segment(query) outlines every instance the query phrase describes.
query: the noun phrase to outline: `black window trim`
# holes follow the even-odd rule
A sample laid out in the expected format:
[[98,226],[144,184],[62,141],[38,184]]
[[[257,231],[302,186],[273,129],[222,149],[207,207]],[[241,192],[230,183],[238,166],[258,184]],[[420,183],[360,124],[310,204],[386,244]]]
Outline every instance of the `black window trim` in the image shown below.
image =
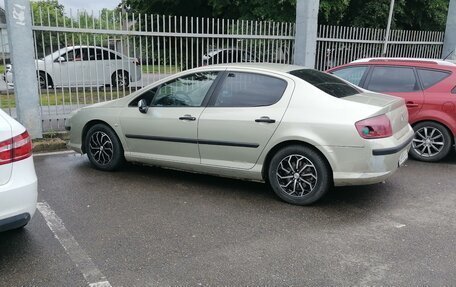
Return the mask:
[[[213,95],[215,90],[219,85],[221,81],[221,79],[225,72],[224,70],[210,70],[202,72],[218,72],[218,74],[216,78],[209,89],[208,90],[200,106],[191,106],[193,107],[185,106],[149,106],[149,108],[196,108],[201,107],[206,108],[209,102],[209,101]],[[176,79],[196,74],[199,72],[194,72],[178,77],[174,78],[166,82],[156,86],[152,87],[144,92],[137,96],[133,99],[129,101],[127,107],[132,108],[137,108],[137,106],[131,104],[135,101],[145,93],[153,89],[157,88],[157,92],[163,85],[163,84],[176,80]]]
[[[263,107],[267,107],[272,106],[278,103],[283,97],[283,96],[288,88],[289,84],[288,81],[282,78],[272,75],[265,73],[261,73],[254,71],[243,71],[232,69],[234,70],[228,70],[228,69],[224,71],[223,75],[221,75],[219,82],[218,81],[217,86],[212,93],[210,98],[208,100],[206,107],[217,108],[248,108]],[[250,74],[261,75],[271,77],[282,81],[285,82],[286,86],[284,91],[280,97],[277,101],[270,105],[266,105],[246,107],[231,107],[215,106],[215,104],[216,100],[220,93],[220,91],[226,79],[230,73],[239,73]]]
[[[419,89],[415,91],[403,92],[397,92],[393,91],[387,93],[413,93],[419,91],[423,92],[423,87],[415,66],[392,65],[388,65],[383,64],[379,65],[369,65],[371,66],[368,73],[366,80],[363,86],[361,86],[365,89],[369,89],[367,88],[371,80],[373,72],[376,66],[377,67],[386,67],[399,68],[403,68],[412,69],[414,73],[416,79],[418,83]],[[383,92],[378,92],[381,93],[385,93]]]
[[[365,67],[367,68],[362,77],[361,78],[359,85],[355,85],[356,86],[363,88],[364,88],[364,85],[372,67],[372,65],[360,64],[362,65],[355,64],[357,65],[350,65],[338,68],[333,70],[329,72],[330,74],[339,77],[336,75],[334,75],[334,72],[345,69],[349,68],[360,67]],[[348,81],[344,79],[342,79],[345,81]],[[355,84],[351,83],[352,84],[354,85]]]

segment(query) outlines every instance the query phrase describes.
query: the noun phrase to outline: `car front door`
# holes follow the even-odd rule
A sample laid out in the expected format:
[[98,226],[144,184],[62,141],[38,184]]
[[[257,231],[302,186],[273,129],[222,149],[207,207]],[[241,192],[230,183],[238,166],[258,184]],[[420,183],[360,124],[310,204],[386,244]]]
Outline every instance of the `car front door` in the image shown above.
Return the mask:
[[371,70],[364,86],[368,90],[400,97],[405,100],[409,115],[409,121],[414,123],[414,120],[417,116],[423,105],[424,99],[422,89],[414,68],[413,67],[393,66],[374,66]]
[[260,73],[251,73],[231,71],[226,72],[210,101],[208,106],[201,115],[198,126],[198,140],[202,164],[241,169],[250,169],[255,165],[261,153],[280,123],[289,102],[295,83],[287,78]]
[[[67,52],[63,54],[54,61],[53,69],[56,76],[55,83],[56,85],[61,86],[75,87],[83,85],[84,70],[84,64],[82,60],[82,51],[79,47],[75,49],[70,49]],[[59,58],[64,58],[59,62]]]
[[[125,111],[120,116],[121,126],[126,139],[127,147],[131,157],[136,158],[154,163],[158,161],[200,164],[200,158],[197,141],[198,126],[198,120],[207,102],[207,96],[211,94],[219,73],[214,71],[189,74],[169,81],[145,92],[133,100]],[[139,111],[137,105],[141,99],[145,99],[149,108],[144,114]]]

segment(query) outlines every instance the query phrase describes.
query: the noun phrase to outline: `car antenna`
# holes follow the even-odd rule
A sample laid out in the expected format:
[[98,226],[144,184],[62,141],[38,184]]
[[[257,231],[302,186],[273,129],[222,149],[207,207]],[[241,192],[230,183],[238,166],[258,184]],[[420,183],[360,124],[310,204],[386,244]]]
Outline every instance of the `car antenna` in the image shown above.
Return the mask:
[[454,53],[454,50],[450,52],[443,60],[446,60],[450,55]]

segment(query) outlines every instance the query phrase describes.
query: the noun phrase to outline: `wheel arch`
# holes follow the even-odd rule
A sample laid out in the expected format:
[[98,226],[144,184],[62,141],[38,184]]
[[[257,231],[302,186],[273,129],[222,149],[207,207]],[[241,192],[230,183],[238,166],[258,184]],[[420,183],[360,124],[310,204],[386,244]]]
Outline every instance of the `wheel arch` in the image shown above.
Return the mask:
[[331,181],[333,181],[333,168],[330,162],[323,152],[314,145],[302,140],[287,140],[282,142],[278,143],[269,150],[266,155],[265,159],[263,163],[262,172],[262,176],[265,181],[267,181],[267,177],[269,165],[274,155],[275,154],[281,149],[287,146],[296,145],[300,145],[305,146],[311,149],[320,155],[323,160],[326,164],[331,175]]
[[95,119],[91,120],[85,124],[82,130],[81,137],[81,149],[83,154],[86,153],[85,148],[85,139],[87,135],[87,133],[90,129],[92,127],[97,124],[103,124],[110,128],[119,139],[121,144],[122,144],[122,141],[121,141],[119,136],[115,129],[113,129],[111,125],[105,121],[98,119]]
[[456,138],[456,134],[450,129],[448,124],[442,121],[437,120],[433,119],[420,119],[420,120],[415,122],[412,124],[410,125],[413,127],[421,123],[426,122],[431,122],[442,125],[449,133],[451,136],[452,145],[456,144],[455,143]]

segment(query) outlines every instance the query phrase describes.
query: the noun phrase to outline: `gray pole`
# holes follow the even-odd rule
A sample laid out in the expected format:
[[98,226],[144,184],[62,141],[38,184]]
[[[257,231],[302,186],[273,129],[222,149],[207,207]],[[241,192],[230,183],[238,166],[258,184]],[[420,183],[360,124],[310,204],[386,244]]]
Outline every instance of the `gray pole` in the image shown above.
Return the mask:
[[444,44],[442,52],[442,58],[446,58],[448,59],[455,60],[456,58],[455,52],[456,46],[456,0],[450,0],[447,19],[445,33]]
[[9,45],[13,70],[13,78],[16,103],[16,109],[18,121],[22,123],[27,129],[32,138],[42,138],[42,124],[40,111],[38,89],[36,69],[34,57],[34,49],[31,18],[30,4],[29,0],[7,0],[5,3],[5,8]]
[[387,47],[389,39],[390,33],[391,25],[394,9],[395,0],[391,0],[388,19],[386,31],[386,34],[383,48],[382,55],[384,57],[385,57],[387,52]]
[[319,4],[319,0],[297,0],[296,11],[296,32],[295,39],[294,60],[294,64],[314,68],[315,66],[316,49],[317,39],[318,18]]

